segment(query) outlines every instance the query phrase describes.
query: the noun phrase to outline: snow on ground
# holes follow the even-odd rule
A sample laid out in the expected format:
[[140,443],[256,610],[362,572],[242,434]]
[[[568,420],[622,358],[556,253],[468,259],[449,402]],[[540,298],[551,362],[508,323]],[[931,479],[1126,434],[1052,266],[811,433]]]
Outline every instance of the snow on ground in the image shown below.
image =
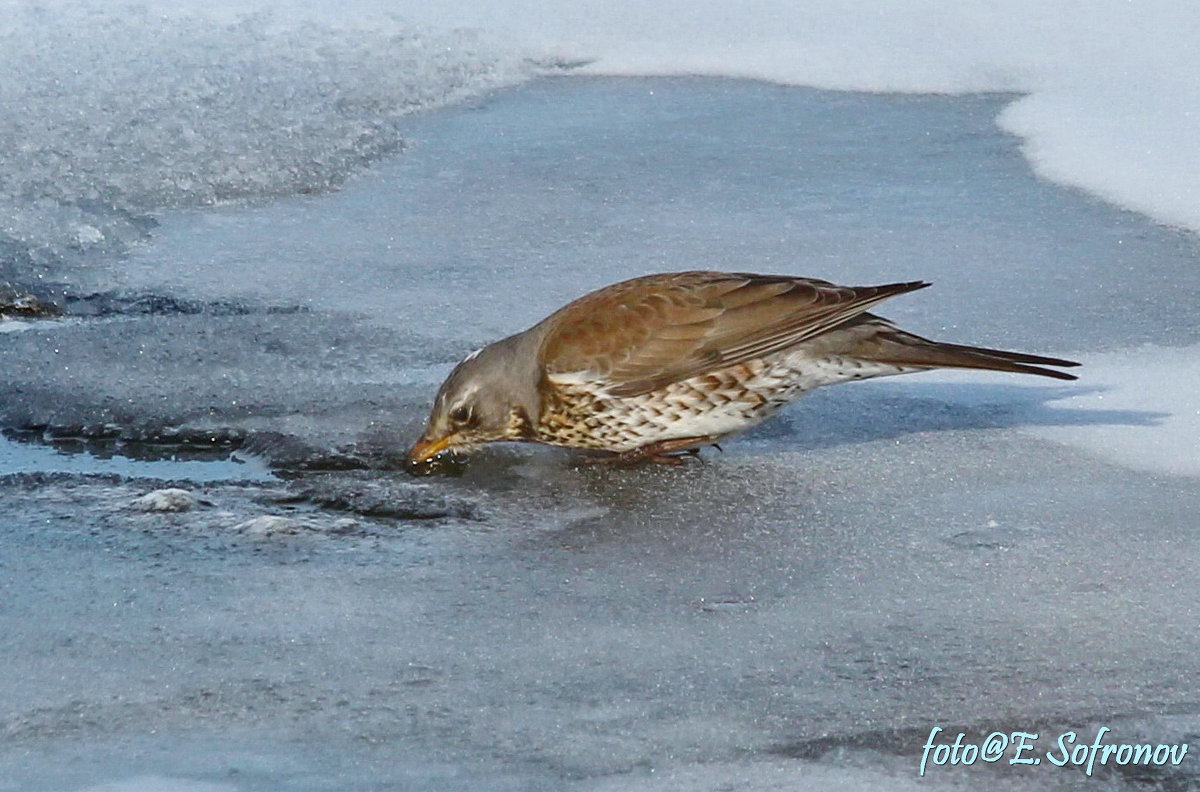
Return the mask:
[[591,62],[583,72],[609,74],[700,74],[760,78],[791,84],[879,92],[1009,92],[1025,94],[998,114],[1002,127],[1025,138],[1024,152],[1039,174],[1165,221],[1200,231],[1200,165],[1194,109],[1200,102],[1200,28],[1186,3],[1154,2],[955,4],[878,0],[850,5],[833,0],[796,4],[771,0],[735,7],[715,0],[569,4],[524,0],[489,3],[358,0],[316,4],[282,0],[228,3],[147,3],[148,10],[114,9],[110,3],[4,1],[0,33],[0,150],[1,180],[0,280],[10,254],[43,268],[62,258],[89,260],[125,249],[148,231],[140,213],[159,206],[329,189],[370,160],[404,145],[390,125],[399,114],[472,96],[531,76],[530,59]]
[[[1200,154],[1193,142],[1200,134],[1200,26],[1190,5],[1169,0],[1042,3],[1034,0],[993,3],[976,0],[949,5],[933,0],[867,0],[863,2],[762,0],[733,6],[720,0],[671,0],[563,3],[550,0],[505,0],[483,4],[464,0],[349,0],[337,3],[310,3],[294,0],[225,1],[215,5],[233,16],[252,8],[273,9],[279,16],[316,19],[327,25],[360,26],[389,13],[432,30],[476,29],[509,43],[512,50],[589,61],[589,73],[633,75],[709,75],[747,77],[826,88],[880,92],[1017,92],[1029,94],[1001,114],[1004,128],[1027,139],[1025,153],[1042,176],[1082,188],[1162,221],[1200,230]],[[164,10],[176,14],[190,5],[159,2]]]
[[1033,430],[1037,435],[1084,448],[1093,453],[1140,469],[1200,477],[1200,361],[1200,346],[1174,347],[1147,346],[1088,356],[1088,386],[1083,392],[1053,402],[1054,406],[1084,414],[1107,410],[1135,411],[1157,416],[1149,427],[1116,424],[1087,426],[1042,426]]
[[959,405],[1006,411],[1023,432],[1082,449],[1098,457],[1133,469],[1185,476],[1200,476],[1200,408],[1195,397],[1200,384],[1200,346],[1168,347],[1148,344],[1109,352],[1081,352],[1073,356],[1086,362],[1077,385],[1043,391],[1044,399],[1028,400],[1016,389],[1009,388],[1011,381],[998,375],[973,372],[934,372],[922,375],[918,381],[897,382],[892,389],[895,393],[934,396]]
[[[1196,732],[1196,596],[1195,480],[1192,406],[1200,269],[1195,236],[1033,178],[1020,146],[1040,171],[1161,219],[1195,226],[1188,108],[1195,106],[1194,29],[1178,6],[887,3],[721,4],[388,3],[304,4],[317,24],[297,24],[298,4],[274,3],[276,18],[246,17],[241,1],[213,18],[180,5],[143,12],[84,4],[3,3],[0,98],[1,279],[63,297],[72,319],[0,334],[0,418],[34,430],[0,443],[0,783],[37,791],[388,788],[436,790],[774,789],[801,782],[856,789],[914,789],[918,745],[932,722],[979,731],[1122,721],[1174,741]],[[927,277],[936,288],[889,303],[881,313],[924,335],[1079,358],[1079,383],[951,374],[882,381],[817,393],[702,463],[677,470],[577,470],[565,452],[491,449],[460,478],[411,484],[395,467],[445,366],[472,346],[528,325],[574,296],[623,276],[697,266],[784,272],[862,283]],[[227,483],[256,465],[224,460],[211,484],[172,456],[210,431],[290,469],[286,481]],[[960,97],[851,95],[731,79],[601,79],[597,73],[700,72],[876,90],[1032,92]],[[1040,774],[944,775],[930,785],[1021,789],[1091,788],[1094,780],[1045,767]],[[594,59],[589,76],[542,80],[490,94],[533,74],[527,54]],[[130,509],[137,497],[184,483],[198,507],[178,514]],[[407,111],[467,97],[469,104],[411,117]],[[1151,783],[1195,785],[1192,767]],[[403,154],[364,172],[363,165],[403,144]],[[1114,775],[1102,783],[1123,790],[1141,781]],[[125,460],[122,443],[154,458]]]
[[0,279],[62,278],[64,266],[76,270],[74,284],[87,269],[145,239],[154,222],[145,215],[151,210],[329,190],[369,163],[404,146],[394,124],[404,114],[460,101],[525,78],[533,71],[520,54],[497,50],[467,31],[430,32],[383,19],[355,32],[252,16],[220,21],[204,16],[167,16],[142,8],[80,3],[3,3],[0,36]]
[[1001,125],[1027,140],[1024,150],[1039,174],[1089,191],[1165,222],[1200,231],[1200,116],[1200,24],[1190,5],[1162,0],[1134,3],[1113,0],[1046,3],[1030,0],[996,4],[980,0],[949,5],[935,0],[873,0],[850,4],[836,0],[797,3],[773,0],[731,6],[719,0],[657,0],[650,2],[560,4],[544,0],[479,5],[452,1],[408,6],[414,15],[444,23],[451,19],[507,33],[517,39],[596,59],[588,71],[609,74],[700,74],[751,77],[814,87],[881,92],[1017,92],[1030,94],[1003,111]]

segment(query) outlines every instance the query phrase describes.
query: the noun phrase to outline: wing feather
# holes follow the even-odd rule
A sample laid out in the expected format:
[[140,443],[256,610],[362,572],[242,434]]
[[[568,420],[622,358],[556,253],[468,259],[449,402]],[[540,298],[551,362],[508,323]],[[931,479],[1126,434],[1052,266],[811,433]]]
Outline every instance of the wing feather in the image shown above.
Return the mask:
[[771,354],[827,332],[887,298],[929,285],[920,281],[869,287],[846,287],[808,278],[697,271],[647,276],[619,283],[578,299],[543,321],[535,330],[545,333],[539,354],[548,376],[565,375],[576,381],[584,375],[607,381],[609,393],[628,398],[713,370]]

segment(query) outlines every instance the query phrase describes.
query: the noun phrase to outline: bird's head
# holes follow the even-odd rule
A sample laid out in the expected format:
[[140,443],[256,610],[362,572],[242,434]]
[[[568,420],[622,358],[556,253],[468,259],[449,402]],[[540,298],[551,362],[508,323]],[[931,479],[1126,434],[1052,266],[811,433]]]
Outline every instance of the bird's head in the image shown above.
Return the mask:
[[529,435],[529,417],[537,414],[537,374],[529,369],[526,359],[534,357],[521,347],[517,335],[491,345],[469,355],[455,367],[438,391],[423,434],[408,452],[409,470],[416,474],[431,472],[430,462],[441,455],[465,455],[485,444],[494,441],[527,439]]

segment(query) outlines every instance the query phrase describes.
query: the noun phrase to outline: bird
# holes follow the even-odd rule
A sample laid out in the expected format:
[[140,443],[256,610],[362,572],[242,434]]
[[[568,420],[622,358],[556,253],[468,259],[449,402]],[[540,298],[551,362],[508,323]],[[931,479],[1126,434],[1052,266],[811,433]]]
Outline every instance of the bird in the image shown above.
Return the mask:
[[531,327],[471,353],[453,369],[436,394],[423,434],[408,451],[408,470],[417,475],[438,471],[438,460],[459,459],[489,442],[524,441],[589,451],[591,460],[626,466],[647,463],[678,465],[701,448],[754,426],[808,391],[827,385],[940,368],[995,370],[1074,380],[1076,376],[1057,369],[1081,365],[1071,360],[933,341],[908,332],[867,310],[884,300],[930,286],[923,280],[872,286],[842,286],[815,278],[706,271],[650,274],[616,283],[578,298]]

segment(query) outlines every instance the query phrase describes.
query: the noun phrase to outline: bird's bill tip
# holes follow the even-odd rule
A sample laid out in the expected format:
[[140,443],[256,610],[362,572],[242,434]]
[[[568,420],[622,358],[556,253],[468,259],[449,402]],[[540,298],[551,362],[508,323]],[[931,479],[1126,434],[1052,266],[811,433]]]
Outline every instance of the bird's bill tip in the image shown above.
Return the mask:
[[455,435],[449,435],[444,437],[431,440],[423,437],[409,450],[408,457],[410,464],[419,464],[427,462],[440,453],[451,447]]
[[417,442],[409,452],[407,471],[411,475],[420,477],[436,475],[460,476],[465,470],[466,459],[455,452],[463,449],[458,433],[453,433],[448,436],[434,440],[423,438]]

